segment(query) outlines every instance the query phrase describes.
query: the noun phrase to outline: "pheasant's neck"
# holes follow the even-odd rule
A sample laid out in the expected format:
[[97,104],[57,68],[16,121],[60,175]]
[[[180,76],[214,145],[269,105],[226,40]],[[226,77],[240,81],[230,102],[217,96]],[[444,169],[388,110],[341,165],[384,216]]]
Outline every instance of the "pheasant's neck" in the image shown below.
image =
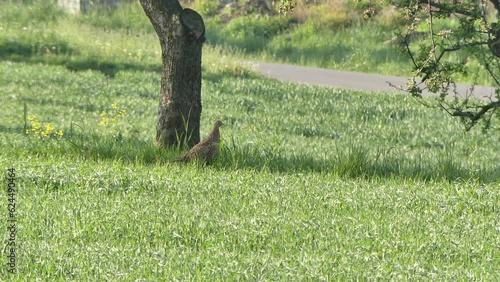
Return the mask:
[[212,130],[211,135],[212,136],[210,136],[213,141],[218,142],[220,138],[219,129],[218,127],[214,127]]

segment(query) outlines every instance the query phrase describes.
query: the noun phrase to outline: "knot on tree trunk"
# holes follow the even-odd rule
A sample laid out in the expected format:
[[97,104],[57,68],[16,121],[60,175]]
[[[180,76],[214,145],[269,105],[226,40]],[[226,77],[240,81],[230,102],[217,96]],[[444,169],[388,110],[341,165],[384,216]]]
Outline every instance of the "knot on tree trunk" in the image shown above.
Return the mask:
[[181,11],[180,15],[180,19],[181,23],[191,40],[198,42],[203,42],[205,39],[204,34],[205,36],[205,27],[203,19],[200,14],[193,10],[188,8],[186,8]]

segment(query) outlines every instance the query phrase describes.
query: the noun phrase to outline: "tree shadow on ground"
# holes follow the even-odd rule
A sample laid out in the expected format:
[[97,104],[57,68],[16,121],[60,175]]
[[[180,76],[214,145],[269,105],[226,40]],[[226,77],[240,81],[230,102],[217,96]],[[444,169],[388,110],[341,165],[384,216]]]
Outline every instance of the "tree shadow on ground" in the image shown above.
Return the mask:
[[9,139],[8,135],[12,136],[16,139],[25,137],[27,142],[20,142],[27,147],[23,148],[25,151],[38,156],[63,156],[66,158],[91,160],[98,161],[115,160],[127,164],[162,165],[170,162],[181,155],[181,151],[174,148],[168,150],[156,146],[153,140],[146,141],[134,133],[120,133],[103,135],[94,133],[90,134],[83,133],[76,125],[70,129],[63,128],[64,133],[63,137],[58,137],[50,136],[42,138],[25,133],[22,127],[10,127],[0,126],[0,133],[6,133],[6,138]]
[[292,43],[294,39],[292,38],[278,42],[272,42],[272,38],[268,36],[257,35],[252,37],[236,38],[228,38],[215,31],[207,31],[207,42],[205,43],[222,49],[229,50],[251,56],[266,53],[271,56],[273,61],[285,62],[293,64],[302,64],[310,62],[321,67],[325,67],[334,63],[338,63],[351,57],[352,54],[359,51],[352,47],[346,45],[341,42],[318,47],[314,45],[302,46],[297,46]]
[[213,165],[217,168],[226,170],[243,169],[263,170],[271,172],[290,173],[302,173],[306,172],[325,173],[333,173],[343,177],[352,178],[390,178],[399,177],[424,181],[441,180],[453,181],[474,179],[486,183],[494,183],[500,181],[500,167],[478,171],[465,168],[451,157],[438,160],[434,163],[423,163],[416,160],[410,161],[399,157],[377,158],[370,159],[368,151],[361,149],[350,149],[333,157],[320,159],[305,154],[293,155],[288,155],[282,152],[275,152],[268,150],[262,150],[254,147],[230,148],[226,146],[218,161]]
[[[113,78],[118,72],[127,70],[130,71],[139,71],[162,72],[162,66],[160,62],[156,64],[152,64],[128,62],[117,62],[103,58],[84,58],[72,55],[80,54],[79,50],[72,49],[64,42],[56,44],[51,44],[51,48],[39,47],[41,46],[34,47],[34,46],[13,41],[0,42],[0,60],[4,60],[34,64],[44,63],[43,64],[63,66],[72,71],[78,71],[91,70],[98,71],[104,74],[109,78]],[[57,53],[51,53],[53,47]],[[44,54],[41,49],[46,49]]]
[[[370,159],[364,150],[351,150],[333,157],[320,159],[307,155],[289,155],[284,152],[275,152],[271,150],[248,146],[239,148],[224,146],[218,159],[210,167],[214,169],[228,171],[247,169],[275,173],[327,173],[337,175],[341,177],[357,179],[384,178],[405,178],[423,181],[457,181],[473,179],[485,183],[497,183],[500,179],[500,167],[478,171],[473,171],[464,167],[452,159],[443,159],[433,164],[412,162],[397,157],[384,159]],[[74,156],[74,159],[84,159],[98,161],[115,160],[128,164],[159,165],[184,165],[173,161],[184,153],[188,148],[163,148],[156,146],[153,140],[147,141],[133,134],[124,135],[120,134],[113,135],[87,134],[73,130],[66,130],[63,138],[42,140],[38,138],[26,135],[22,126],[12,127],[0,126],[0,132],[6,136],[15,135],[16,140],[21,135],[26,137],[29,142],[21,142],[26,146],[25,151],[39,156],[49,155]]]
[[13,127],[0,124],[0,133],[8,134],[15,133],[24,133],[26,129],[22,126],[13,126]]

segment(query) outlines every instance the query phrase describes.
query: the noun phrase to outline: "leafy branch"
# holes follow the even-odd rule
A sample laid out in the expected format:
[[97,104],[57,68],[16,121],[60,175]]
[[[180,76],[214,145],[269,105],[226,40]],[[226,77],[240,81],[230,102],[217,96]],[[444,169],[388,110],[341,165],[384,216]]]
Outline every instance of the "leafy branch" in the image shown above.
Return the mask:
[[[408,23],[406,31],[400,37],[403,50],[410,58],[415,76],[408,81],[405,90],[414,96],[421,97],[423,90],[438,94],[437,107],[442,109],[452,116],[458,117],[465,123],[467,131],[480,121],[485,121],[485,128],[489,128],[496,109],[500,107],[500,26],[498,22],[500,18],[500,0],[489,0],[496,10],[496,18],[487,10],[487,0],[451,1],[413,0],[403,0],[394,4],[399,7]],[[473,87],[464,99],[456,99],[460,96],[454,88],[457,74],[470,75],[472,71],[479,72],[468,65],[472,60],[479,66],[479,71],[485,71],[490,77],[496,88],[495,95],[489,99],[473,99]],[[452,54],[457,54],[463,59],[452,59]],[[451,93],[455,93],[455,99],[446,99]],[[453,20],[454,24],[450,24],[449,20]]]

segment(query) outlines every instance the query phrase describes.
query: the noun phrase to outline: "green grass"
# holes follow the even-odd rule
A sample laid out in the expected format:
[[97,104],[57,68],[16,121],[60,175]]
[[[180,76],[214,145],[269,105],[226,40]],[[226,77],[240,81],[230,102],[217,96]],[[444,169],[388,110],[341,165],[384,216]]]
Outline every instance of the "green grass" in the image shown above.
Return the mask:
[[298,25],[290,30],[286,18],[262,18],[256,19],[251,16],[235,19],[221,28],[219,23],[208,22],[207,40],[208,44],[226,46],[242,50],[249,59],[270,61],[313,66],[333,69],[399,75],[412,75],[409,66],[410,60],[401,52],[396,50],[393,46],[382,44],[393,37],[393,31],[375,23],[356,22],[353,26],[339,26],[332,28],[322,23],[313,21]]
[[[44,43],[40,27],[28,17],[18,23],[3,21],[6,9],[1,9],[4,33],[0,33],[0,46],[25,46],[26,55],[15,48],[2,54],[0,64],[0,101],[3,111],[0,117],[0,183],[7,189],[7,168],[16,168],[18,275],[7,274],[7,251],[2,252],[0,274],[14,281],[39,280],[101,281],[244,280],[254,281],[307,280],[497,280],[500,259],[499,212],[499,130],[491,130],[485,135],[477,127],[466,133],[458,121],[435,109],[427,108],[410,97],[380,93],[369,93],[282,83],[260,77],[239,66],[235,61],[243,56],[242,51],[232,52],[220,47],[207,46],[204,54],[202,135],[206,135],[214,119],[224,120],[222,156],[213,166],[181,165],[171,162],[182,151],[157,148],[154,144],[156,116],[160,83],[159,57],[154,34],[132,29],[104,30],[93,23],[80,22],[78,18],[65,17],[54,22],[44,21],[44,31],[67,46],[60,52],[38,53],[36,42]],[[24,132],[31,129],[30,116],[64,131],[64,136],[41,138]],[[100,124],[103,112],[114,115],[113,102],[127,113],[108,125]],[[4,225],[3,240],[7,242],[7,193],[2,193],[0,221]],[[29,34],[18,33],[26,26]]]
[[245,170],[227,171],[210,168],[201,170],[195,167],[125,165],[114,160],[101,165],[91,162],[45,158],[43,165],[24,165],[18,171],[20,188],[19,207],[20,230],[17,239],[20,244],[19,279],[63,278],[73,280],[204,280],[289,280],[366,279],[425,280],[474,279],[495,280],[498,261],[497,211],[498,197],[494,187],[477,185],[471,182],[449,183],[386,179],[351,180],[318,174],[279,174]]
[[[339,11],[331,10],[327,7],[319,6],[319,10],[311,17],[298,22],[288,17],[282,16],[260,16],[250,15],[237,17],[227,22],[221,22],[219,17],[207,18],[207,44],[222,47],[229,50],[237,50],[242,53],[247,60],[262,61],[303,65],[332,69],[410,77],[413,75],[412,62],[406,51],[394,41],[397,35],[406,33],[405,22],[396,12],[388,11],[386,17],[380,16],[371,20],[363,20],[357,9],[344,7]],[[454,79],[459,82],[481,85],[497,85],[489,73],[484,70],[475,59],[470,58],[463,52],[455,52],[446,57],[446,61],[463,64],[467,60],[468,74],[455,74]],[[422,39],[413,44],[415,48],[426,41]],[[421,24],[426,27],[425,21]]]
[[[359,15],[359,9],[347,5],[339,11],[329,11],[320,17],[316,17],[304,22],[296,23],[293,19],[282,16],[261,16],[249,15],[238,17],[226,22],[221,20],[221,15],[205,16],[207,41],[205,55],[221,52],[225,55],[240,60],[268,61],[304,65],[343,70],[404,76],[412,76],[410,59],[394,45],[384,43],[394,38],[399,29],[395,12],[377,18],[377,20],[365,21]],[[0,56],[10,60],[40,62],[51,64],[62,64],[73,70],[92,69],[101,71],[109,76],[113,76],[122,69],[128,69],[160,71],[160,51],[154,31],[138,2],[120,5],[115,9],[93,9],[88,14],[78,17],[65,15],[51,4],[33,1],[37,4],[26,6],[7,2],[3,3],[4,33],[0,35]],[[480,68],[475,61],[471,61],[469,75],[457,76],[457,81],[488,85],[494,84],[489,75]],[[460,53],[450,57],[452,61],[464,61]],[[314,6],[318,10],[328,8],[321,6]]]

